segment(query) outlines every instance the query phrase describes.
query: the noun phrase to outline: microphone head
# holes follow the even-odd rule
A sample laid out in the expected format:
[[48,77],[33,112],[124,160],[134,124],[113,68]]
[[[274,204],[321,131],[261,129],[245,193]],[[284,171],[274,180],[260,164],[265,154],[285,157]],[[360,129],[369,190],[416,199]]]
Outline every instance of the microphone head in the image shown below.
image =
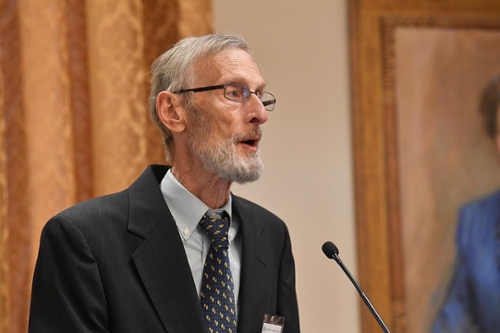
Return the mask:
[[330,259],[335,259],[335,255],[336,257],[339,253],[339,251],[336,245],[330,241],[328,241],[323,244],[322,249],[325,255]]

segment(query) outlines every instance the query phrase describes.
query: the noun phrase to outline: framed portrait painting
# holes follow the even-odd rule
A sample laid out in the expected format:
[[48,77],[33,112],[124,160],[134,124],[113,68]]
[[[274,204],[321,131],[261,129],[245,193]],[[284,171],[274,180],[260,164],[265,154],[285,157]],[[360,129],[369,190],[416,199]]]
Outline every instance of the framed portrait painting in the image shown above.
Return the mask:
[[[445,298],[453,273],[456,255],[455,242],[456,224],[460,207],[466,202],[487,195],[500,187],[500,166],[494,144],[485,127],[486,119],[481,113],[481,101],[488,86],[500,78],[500,3],[493,1],[360,1],[351,1],[351,37],[353,129],[359,281],[392,331],[413,333],[430,332],[434,320]],[[381,330],[369,312],[361,309],[363,333]]]

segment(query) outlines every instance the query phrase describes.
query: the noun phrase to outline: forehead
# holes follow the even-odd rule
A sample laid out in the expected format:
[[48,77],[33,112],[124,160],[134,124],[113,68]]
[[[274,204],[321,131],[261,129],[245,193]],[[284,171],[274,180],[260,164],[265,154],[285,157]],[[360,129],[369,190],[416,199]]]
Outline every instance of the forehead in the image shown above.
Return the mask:
[[197,83],[202,84],[211,84],[233,82],[250,85],[261,86],[265,84],[258,66],[251,55],[242,49],[230,49],[219,52],[215,56],[206,58],[197,63],[195,66],[197,74]]

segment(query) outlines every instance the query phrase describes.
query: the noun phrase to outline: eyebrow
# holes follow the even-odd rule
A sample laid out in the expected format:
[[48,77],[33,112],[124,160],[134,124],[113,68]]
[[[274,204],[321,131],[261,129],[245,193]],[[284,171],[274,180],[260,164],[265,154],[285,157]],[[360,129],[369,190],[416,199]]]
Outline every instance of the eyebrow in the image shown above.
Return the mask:
[[[249,88],[251,81],[250,81],[246,78],[242,76],[228,76],[226,77],[222,76],[216,81],[221,82],[223,82],[220,84],[225,84],[229,82],[234,83],[235,83],[246,86]],[[264,90],[267,86],[268,82],[264,79],[254,86],[258,87],[255,89],[257,90]],[[224,78],[224,80],[219,80],[222,78]]]

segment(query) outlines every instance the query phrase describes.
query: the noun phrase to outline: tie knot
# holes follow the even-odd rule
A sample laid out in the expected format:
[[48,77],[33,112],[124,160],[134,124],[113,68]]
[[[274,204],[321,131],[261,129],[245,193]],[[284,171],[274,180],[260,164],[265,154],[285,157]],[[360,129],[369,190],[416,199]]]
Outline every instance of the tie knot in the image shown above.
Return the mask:
[[205,231],[211,240],[211,244],[217,248],[223,247],[227,248],[228,246],[229,217],[226,211],[208,210],[204,215],[199,223]]

